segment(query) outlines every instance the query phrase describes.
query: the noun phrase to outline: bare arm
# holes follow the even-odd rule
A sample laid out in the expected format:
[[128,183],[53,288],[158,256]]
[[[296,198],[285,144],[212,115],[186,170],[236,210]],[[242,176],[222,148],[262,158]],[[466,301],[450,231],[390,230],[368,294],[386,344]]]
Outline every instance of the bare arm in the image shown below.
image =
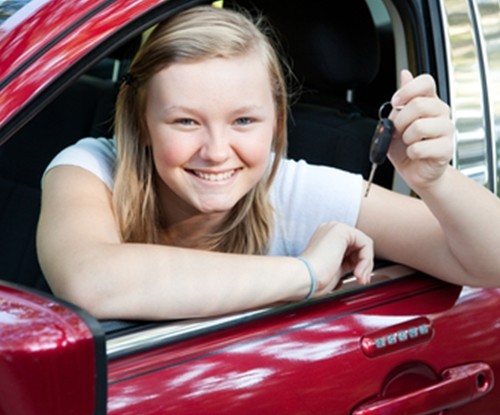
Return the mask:
[[[447,198],[445,203],[426,199],[426,203],[416,198],[404,196],[375,186],[370,191],[371,202],[364,201],[358,223],[359,229],[367,233],[375,242],[374,248],[376,256],[407,265],[456,284],[476,286],[500,286],[500,259],[497,252],[500,241],[500,232],[498,228],[498,218],[500,214],[497,199],[487,191],[464,177],[458,172],[453,171],[451,180],[459,182],[460,186],[450,186],[449,191],[454,195],[446,197],[446,192],[441,192],[439,196]],[[438,206],[431,211],[430,207],[434,203]],[[481,206],[481,215],[476,209]],[[487,202],[478,202],[485,198]]]
[[55,294],[74,302],[102,318],[143,318],[148,319],[201,316],[230,312],[287,300],[297,300],[306,295],[309,287],[308,277],[300,263],[292,258],[263,258],[225,255],[222,262],[220,254],[154,245],[121,243],[111,207],[111,194],[102,182],[92,174],[78,167],[62,166],[48,172],[44,185],[42,211],[39,224],[37,245],[42,268]]
[[[302,262],[290,257],[268,257],[217,253],[158,245],[121,243],[111,205],[111,194],[104,184],[94,175],[78,167],[62,166],[49,171],[45,179],[41,214],[37,238],[38,252],[43,271],[54,293],[81,306],[100,318],[164,319],[214,315],[254,308],[279,302],[302,300],[310,289],[310,275]],[[364,259],[361,272],[365,277],[371,270],[372,247],[367,237],[360,242],[355,238],[365,237],[341,225],[326,227],[322,230],[328,237],[313,238],[317,247],[310,251],[325,250],[324,246],[330,246],[330,256],[319,261],[309,252],[317,269],[318,295],[334,287],[345,270],[341,263],[347,246],[361,246]],[[338,243],[337,255],[331,254],[332,243]],[[330,266],[323,266],[326,259]]]
[[376,187],[363,202],[358,226],[375,240],[375,250],[377,255],[406,264],[452,282],[469,285],[500,286],[500,257],[497,250],[500,245],[500,199],[450,166],[449,161],[453,154],[453,128],[447,106],[437,98],[433,81],[428,75],[413,79],[409,73],[402,73],[402,85],[397,97],[406,108],[392,115],[397,133],[391,145],[390,158],[400,174],[421,199],[405,197]]

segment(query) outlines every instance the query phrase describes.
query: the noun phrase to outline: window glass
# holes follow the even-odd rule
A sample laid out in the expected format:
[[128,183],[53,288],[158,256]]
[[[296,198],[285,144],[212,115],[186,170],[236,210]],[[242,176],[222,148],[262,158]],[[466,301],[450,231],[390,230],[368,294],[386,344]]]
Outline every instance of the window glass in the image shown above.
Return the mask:
[[19,10],[32,1],[33,0],[0,0],[0,25],[2,25],[7,19],[15,14]]
[[367,0],[367,4],[372,14],[376,26],[382,26],[391,22],[390,17],[384,4],[383,0]]

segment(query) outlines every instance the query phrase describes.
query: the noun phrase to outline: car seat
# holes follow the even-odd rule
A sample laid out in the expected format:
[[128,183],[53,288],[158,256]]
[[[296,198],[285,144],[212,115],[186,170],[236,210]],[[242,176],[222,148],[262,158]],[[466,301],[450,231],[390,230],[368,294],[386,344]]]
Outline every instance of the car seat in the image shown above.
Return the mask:
[[67,88],[30,121],[0,147],[0,280],[14,282],[50,293],[50,289],[41,271],[36,252],[36,229],[40,212],[41,186],[41,179],[46,167],[55,155],[64,148],[84,137],[111,137],[115,103],[118,92],[120,74],[124,73],[142,41],[141,36],[136,36],[118,47]]
[[[238,9],[242,7],[253,13],[260,11],[269,21],[276,32],[302,90],[296,102],[292,103],[289,119],[288,156],[295,159],[304,159],[311,163],[329,165],[360,174],[367,178],[370,172],[369,149],[377,121],[377,111],[373,111],[373,101],[378,99],[365,93],[378,78],[381,58],[378,30],[375,25],[365,0],[351,0],[338,7],[325,7],[325,3],[319,0],[288,4],[275,0],[232,0],[224,2],[229,6]],[[375,182],[389,188],[392,184],[393,169],[388,162],[377,168]],[[358,99],[357,92],[362,91],[371,100],[364,103]],[[379,105],[391,96],[379,98]],[[392,84],[388,89],[392,95]]]
[[[111,137],[114,107],[119,85],[116,78],[116,60],[121,63],[119,71],[123,72],[140,45],[141,40],[138,36],[120,47],[66,89],[12,137],[0,147],[0,280],[15,282],[47,292],[51,292],[42,273],[37,259],[35,238],[40,208],[41,190],[41,180],[44,170],[51,160],[59,151],[83,137]],[[115,72],[115,79],[110,75]]]
[[35,237],[40,207],[40,191],[42,174],[52,158],[65,147],[85,136],[110,136],[110,128],[117,87],[115,83],[89,76],[84,76],[66,90],[4,144],[0,149],[0,279],[15,282],[49,292],[38,263],[35,246]]

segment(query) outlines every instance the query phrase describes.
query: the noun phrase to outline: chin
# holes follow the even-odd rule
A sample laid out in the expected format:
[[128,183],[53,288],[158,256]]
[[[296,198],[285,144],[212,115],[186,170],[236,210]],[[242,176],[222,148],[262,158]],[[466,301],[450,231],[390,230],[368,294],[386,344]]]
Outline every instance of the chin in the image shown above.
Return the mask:
[[237,202],[231,203],[233,202],[223,203],[215,203],[199,203],[194,205],[200,213],[205,214],[220,214],[227,213],[233,209]]

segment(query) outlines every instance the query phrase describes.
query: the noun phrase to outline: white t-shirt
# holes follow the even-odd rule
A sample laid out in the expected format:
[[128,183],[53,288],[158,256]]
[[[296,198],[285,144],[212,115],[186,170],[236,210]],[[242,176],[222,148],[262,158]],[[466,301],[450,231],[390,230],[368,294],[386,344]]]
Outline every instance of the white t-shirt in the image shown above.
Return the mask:
[[[270,241],[269,255],[282,255],[297,256],[304,250],[312,234],[321,223],[335,221],[354,226],[358,217],[362,194],[362,176],[330,167],[310,165],[303,161],[283,160],[270,190],[270,199],[275,211],[274,233]],[[53,159],[45,171],[60,165],[75,165],[83,168],[98,176],[112,191],[114,182],[114,174],[116,162],[116,148],[114,139],[98,138],[84,138],[61,152]]]

